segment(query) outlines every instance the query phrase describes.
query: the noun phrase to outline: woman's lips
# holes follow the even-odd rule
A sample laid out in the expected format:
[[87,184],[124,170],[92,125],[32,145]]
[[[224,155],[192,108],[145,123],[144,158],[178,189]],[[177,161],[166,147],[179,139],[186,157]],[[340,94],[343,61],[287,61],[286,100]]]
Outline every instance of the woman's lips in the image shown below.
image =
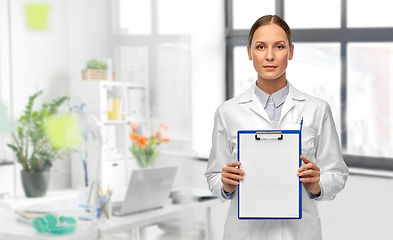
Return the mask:
[[265,66],[262,66],[266,69],[269,70],[273,70],[277,68],[277,66],[269,65]]

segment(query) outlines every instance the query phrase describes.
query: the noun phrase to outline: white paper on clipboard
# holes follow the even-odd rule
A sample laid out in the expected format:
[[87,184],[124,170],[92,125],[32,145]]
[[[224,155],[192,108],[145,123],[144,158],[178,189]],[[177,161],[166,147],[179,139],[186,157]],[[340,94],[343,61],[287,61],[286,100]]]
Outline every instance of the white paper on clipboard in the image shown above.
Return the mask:
[[[238,131],[238,160],[242,162],[240,169],[245,171],[244,179],[240,183],[238,189],[238,219],[297,219],[301,218],[301,184],[297,175],[297,171],[301,164],[300,159],[301,150],[300,135],[301,131],[287,130],[289,131],[280,131],[280,134],[264,134],[258,131],[261,140],[256,140],[256,135],[257,131]],[[272,133],[268,131],[264,133]],[[281,134],[282,139],[279,139]]]

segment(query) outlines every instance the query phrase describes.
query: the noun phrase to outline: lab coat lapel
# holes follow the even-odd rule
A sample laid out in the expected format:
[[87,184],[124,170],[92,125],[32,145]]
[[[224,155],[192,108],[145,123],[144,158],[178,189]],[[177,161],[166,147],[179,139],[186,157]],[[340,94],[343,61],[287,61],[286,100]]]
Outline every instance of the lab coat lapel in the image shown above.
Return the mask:
[[301,117],[298,113],[295,104],[296,106],[295,100],[296,102],[300,101],[304,101],[305,97],[303,93],[302,93],[294,87],[287,81],[287,82],[289,86],[289,92],[283,106],[283,108],[281,114],[279,127],[280,126],[282,127],[284,123],[293,123],[297,124],[300,123],[300,119]]
[[257,98],[255,94],[253,94],[252,102],[251,102],[250,106],[250,110],[254,112],[263,118],[270,123],[270,120],[266,112],[258,98]]
[[[256,96],[254,92],[254,87],[256,86],[252,85],[247,91],[243,93],[241,97],[240,96],[239,104],[247,104],[249,107],[250,111],[251,111],[255,114],[252,114],[252,121],[254,122],[254,126],[257,128],[262,128],[260,127],[266,125],[261,123],[264,122],[268,125],[272,125],[267,114],[265,110],[259,100]],[[266,120],[264,121],[260,122],[262,121],[260,120]]]
[[288,94],[283,106],[280,118],[280,123],[285,116],[294,106],[294,102],[291,95],[289,94]]

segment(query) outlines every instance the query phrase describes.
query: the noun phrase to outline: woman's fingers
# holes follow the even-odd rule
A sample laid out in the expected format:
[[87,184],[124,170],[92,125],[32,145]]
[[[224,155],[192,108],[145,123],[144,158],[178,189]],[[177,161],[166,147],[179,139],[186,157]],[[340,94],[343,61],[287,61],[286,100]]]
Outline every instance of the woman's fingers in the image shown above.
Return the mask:
[[305,164],[300,167],[298,171],[301,172],[308,169],[312,169],[318,171],[320,170],[315,163],[307,163],[309,164]]
[[226,167],[227,166],[232,167],[240,166],[241,164],[241,162],[239,161],[236,161],[232,162],[227,163]]
[[298,173],[297,175],[302,178],[299,179],[299,180],[304,183],[318,183],[320,180],[320,173],[319,171],[311,170],[305,170],[303,171]]
[[223,184],[234,185],[236,186],[239,185],[239,182],[235,180],[229,179],[231,178],[222,177],[221,179],[223,183]]
[[317,176],[318,177],[320,176],[320,172],[319,171],[311,170],[305,170],[296,174],[299,176],[303,176],[301,177],[305,176],[305,177],[309,176],[313,177]]
[[[222,170],[222,178],[226,178],[229,185],[230,184],[234,184],[234,182],[236,182],[236,185],[238,185],[237,179],[238,180],[243,180],[244,171],[240,169],[236,168],[236,167],[241,165],[242,164],[238,161],[234,162],[231,162],[226,165]],[[230,181],[232,180],[236,180],[236,181]],[[223,182],[224,184],[224,181]]]
[[244,171],[240,169],[236,168],[236,167],[241,165],[241,163],[237,161],[238,162],[231,162],[226,165],[222,170],[223,174],[225,172],[231,173],[244,175]]
[[237,161],[236,162],[232,162],[228,163],[227,164],[224,168],[222,168],[221,180],[224,186],[224,191],[228,192],[232,192],[236,187],[238,184],[239,186],[239,180],[243,180],[244,171],[236,167],[241,165],[241,162]]
[[309,169],[312,169],[316,171],[320,172],[320,170],[318,166],[313,162],[309,160],[303,156],[301,155],[300,157],[301,159],[305,164],[301,166],[298,170],[298,172],[302,172]]
[[308,178],[303,177],[299,179],[301,182],[308,183],[318,183],[320,179],[319,177],[306,177]]
[[303,162],[307,164],[307,163],[311,163],[312,161],[309,160],[302,155],[300,157]]
[[229,173],[227,172],[223,172],[222,175],[223,177],[235,180],[243,180],[243,176],[241,175]]

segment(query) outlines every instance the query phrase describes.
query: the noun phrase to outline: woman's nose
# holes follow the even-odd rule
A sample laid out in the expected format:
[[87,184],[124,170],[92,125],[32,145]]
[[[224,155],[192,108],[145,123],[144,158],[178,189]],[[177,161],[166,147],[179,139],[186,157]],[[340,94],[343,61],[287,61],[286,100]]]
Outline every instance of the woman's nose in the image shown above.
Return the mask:
[[273,61],[274,59],[273,52],[270,48],[270,51],[269,49],[266,56],[266,60],[269,61]]

